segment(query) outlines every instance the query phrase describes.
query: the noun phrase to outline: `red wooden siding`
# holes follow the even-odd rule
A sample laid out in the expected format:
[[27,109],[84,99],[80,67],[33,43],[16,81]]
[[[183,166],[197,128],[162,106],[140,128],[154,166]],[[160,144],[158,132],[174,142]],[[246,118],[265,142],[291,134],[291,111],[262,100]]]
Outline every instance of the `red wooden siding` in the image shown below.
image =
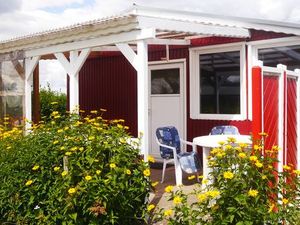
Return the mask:
[[[88,111],[101,108],[106,108],[105,117],[109,119],[121,118],[126,120],[126,124],[130,127],[130,131],[135,137],[137,134],[137,86],[136,72],[124,57],[118,52],[99,53],[99,56],[88,59],[81,70],[79,78],[79,103],[81,108]],[[242,121],[230,121],[208,120],[194,120],[190,119],[189,74],[189,53],[188,48],[191,46],[170,46],[170,59],[186,59],[186,109],[187,139],[191,140],[196,136],[207,135],[213,126],[222,124],[226,125],[230,124],[238,127],[241,134],[249,134],[252,128],[250,120]],[[252,37],[248,39],[217,37],[210,37],[198,39],[192,41],[192,47],[199,46],[212,45],[253,40],[258,40],[272,38],[285,37],[286,35],[276,33],[251,30]],[[166,53],[164,46],[149,46],[149,61],[159,61],[165,59]]]
[[87,60],[80,72],[79,79],[79,102],[81,109],[88,111],[103,108],[108,110],[104,115],[104,118],[111,119],[124,119],[126,124],[130,127],[130,131],[135,137],[137,134],[137,86],[136,72],[127,60],[122,56],[116,56],[112,57],[103,57]]
[[295,79],[289,79],[288,77],[287,82],[287,139],[286,160],[286,164],[290,164],[297,165],[297,121],[296,123],[297,116],[296,118],[297,111],[296,106],[297,94],[296,89],[297,85]]
[[270,149],[274,145],[278,145],[278,91],[278,77],[274,76],[264,76],[263,79],[263,95],[264,97],[263,102],[264,108],[263,106],[264,116],[263,114],[264,120],[264,130],[268,135],[268,136],[265,142],[265,149]]

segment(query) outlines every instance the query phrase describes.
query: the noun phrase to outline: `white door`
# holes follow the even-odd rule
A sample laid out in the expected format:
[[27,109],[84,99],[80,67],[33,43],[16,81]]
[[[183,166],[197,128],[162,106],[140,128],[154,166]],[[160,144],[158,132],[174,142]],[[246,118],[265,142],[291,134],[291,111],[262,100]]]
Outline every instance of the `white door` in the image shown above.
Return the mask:
[[158,127],[167,126],[175,126],[178,130],[180,137],[185,137],[184,114],[184,63],[169,63],[167,64],[149,65],[150,82],[151,86],[150,91],[149,107],[150,135],[150,144],[149,154],[153,156],[158,159],[161,159],[158,146],[155,139],[156,137],[155,132]]

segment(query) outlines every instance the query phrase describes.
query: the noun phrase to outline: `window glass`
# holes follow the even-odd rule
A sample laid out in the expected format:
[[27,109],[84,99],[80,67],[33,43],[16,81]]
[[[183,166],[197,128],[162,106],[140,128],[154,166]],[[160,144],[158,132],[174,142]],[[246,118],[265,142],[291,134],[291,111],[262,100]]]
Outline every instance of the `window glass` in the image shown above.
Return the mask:
[[200,113],[205,114],[240,114],[240,51],[234,51],[230,52],[226,52],[206,54],[199,54],[200,66]]
[[276,67],[278,64],[282,64],[286,65],[288,70],[300,69],[300,45],[296,45],[294,46],[275,47],[269,48],[259,49],[258,52],[258,59],[262,61],[263,61],[264,66]]
[[151,94],[180,94],[180,72],[179,68],[175,68],[173,69],[152,70],[151,72]]
[[13,66],[11,62],[2,62],[0,69],[0,119],[5,116],[9,116],[13,118],[16,122],[20,123],[23,118],[23,109],[24,87],[24,81],[22,77],[18,74],[16,70]]

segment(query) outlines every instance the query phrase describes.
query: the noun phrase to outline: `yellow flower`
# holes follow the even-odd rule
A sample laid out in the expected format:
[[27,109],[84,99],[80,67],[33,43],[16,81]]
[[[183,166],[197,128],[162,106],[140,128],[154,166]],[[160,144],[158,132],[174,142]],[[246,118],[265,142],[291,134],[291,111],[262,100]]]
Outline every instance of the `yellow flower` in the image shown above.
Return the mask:
[[124,126],[124,129],[127,130],[130,128],[128,126]]
[[60,147],[60,150],[65,150],[65,146],[61,146],[63,147]]
[[73,147],[69,150],[71,151],[75,151],[79,148],[75,146],[76,147]]
[[282,199],[282,203],[286,205],[289,201],[288,199],[284,198]]
[[262,147],[258,145],[254,145],[254,147],[253,147],[255,151],[261,150],[262,148]]
[[126,169],[126,173],[127,175],[131,175],[131,171],[128,169]]
[[173,203],[176,205],[181,203],[182,202],[182,198],[178,196],[175,196],[173,200]]
[[228,137],[227,141],[230,143],[236,143],[236,139],[232,137]]
[[287,165],[285,165],[284,164],[283,169],[288,171],[291,170],[291,167]]
[[261,162],[258,161],[255,163],[256,167],[260,168],[264,166],[263,165]]
[[60,141],[57,140],[53,141],[53,143],[54,145],[60,143],[58,142]]
[[76,188],[70,188],[68,191],[68,192],[71,196],[72,194],[76,193]]
[[152,163],[156,162],[155,161],[154,157],[149,155],[148,157],[148,161]]
[[38,170],[40,168],[38,167],[40,166],[36,165],[31,169],[34,171]]
[[248,192],[248,195],[252,197],[256,197],[258,195],[258,191],[254,189],[250,189]]
[[85,180],[88,181],[89,181],[93,178],[89,175],[87,175],[86,177],[85,175]]
[[227,150],[231,150],[232,149],[232,145],[228,144],[225,146],[226,151]]
[[57,133],[62,133],[63,131],[63,129],[59,129],[58,131],[57,129]]
[[270,213],[274,210],[275,206],[274,202],[273,204],[271,204],[269,208],[268,213]]
[[196,178],[196,176],[194,175],[191,176],[190,177],[189,175],[188,180],[192,180]]
[[206,201],[207,197],[208,196],[204,193],[200,193],[202,194],[198,194],[197,197],[197,198],[200,203]]
[[101,171],[100,170],[96,170],[96,174],[99,175],[100,175]]
[[295,170],[292,172],[296,174],[296,175],[300,175],[300,170]]
[[262,177],[263,180],[267,179],[267,177],[268,176],[264,175]]
[[89,112],[92,114],[97,114],[99,112],[97,110],[93,110]]
[[71,152],[66,152],[65,155],[67,156],[69,156],[73,153]]
[[218,144],[220,145],[224,145],[226,143],[223,141],[219,141]]
[[112,163],[109,165],[111,169],[112,169],[116,168],[116,164],[114,163]]
[[117,127],[121,129],[123,128],[123,125],[119,124],[117,124]]
[[239,147],[244,148],[246,148],[248,145],[249,144],[243,143],[239,143]]
[[243,159],[246,158],[246,154],[244,153],[239,153],[238,156]]
[[82,151],[84,150],[84,147],[80,147],[79,150]]
[[223,173],[223,177],[226,179],[232,179],[234,176],[234,174],[232,173],[233,172],[227,171]]
[[95,136],[91,136],[87,139],[91,141],[95,139]]
[[250,158],[250,161],[252,161],[256,162],[257,160],[257,156],[250,156],[249,160]]
[[207,184],[208,183],[208,179],[203,179],[202,182],[202,184]]
[[173,191],[173,186],[170,185],[165,188],[165,192],[169,193]]
[[53,105],[58,104],[58,102],[52,102],[49,104]]
[[147,209],[149,212],[156,207],[155,206],[154,204],[150,204],[147,208]]
[[168,217],[172,215],[173,211],[170,209],[164,211],[164,216]]
[[61,174],[63,177],[67,175],[68,173],[68,171],[63,171]]
[[25,184],[26,186],[30,186],[33,182],[32,180],[28,180]]
[[60,167],[54,167],[54,171],[56,172],[60,170]]
[[152,182],[151,186],[153,187],[157,186],[159,182]]
[[100,111],[105,112],[108,110],[100,108]]
[[217,190],[210,190],[212,191],[208,191],[206,194],[211,197],[214,198],[219,196],[220,194],[221,193]]
[[149,177],[151,173],[150,170],[151,169],[145,169],[143,172],[144,176]]

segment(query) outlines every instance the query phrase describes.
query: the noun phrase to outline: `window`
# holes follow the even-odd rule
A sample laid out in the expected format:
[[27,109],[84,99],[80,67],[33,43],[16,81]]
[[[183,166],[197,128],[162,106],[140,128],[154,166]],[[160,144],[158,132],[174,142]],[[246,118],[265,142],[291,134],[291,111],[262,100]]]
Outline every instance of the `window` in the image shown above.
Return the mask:
[[173,69],[151,70],[151,93],[152,95],[156,94],[180,94],[180,72],[178,68]]
[[288,70],[300,69],[300,45],[292,45],[294,46],[290,46],[270,47],[266,48],[258,49],[258,59],[262,61],[263,61],[264,66],[276,67],[279,63],[280,64],[286,65]]
[[227,120],[240,119],[244,119],[244,104],[245,100],[243,96],[245,96],[244,80],[244,46],[240,44],[229,47],[224,45],[219,47],[192,49],[191,52],[191,66],[191,99],[190,103],[191,107],[191,118],[196,119],[222,119]]

